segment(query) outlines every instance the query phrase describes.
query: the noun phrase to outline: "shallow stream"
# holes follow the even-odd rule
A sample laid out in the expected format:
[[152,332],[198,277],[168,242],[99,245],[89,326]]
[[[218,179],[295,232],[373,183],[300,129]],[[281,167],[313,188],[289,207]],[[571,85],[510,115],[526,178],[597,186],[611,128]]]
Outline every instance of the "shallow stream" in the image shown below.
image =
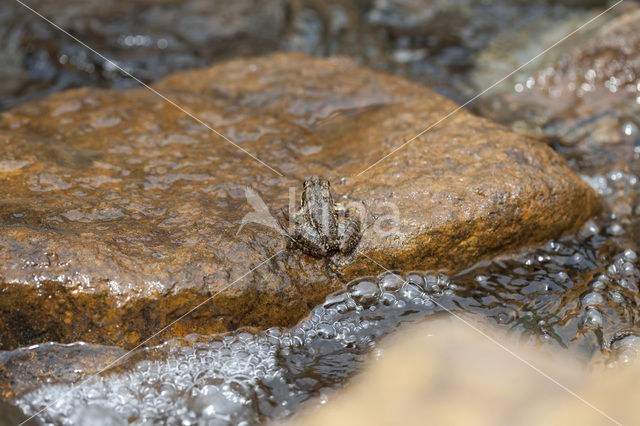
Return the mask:
[[[353,376],[385,335],[396,331],[403,323],[437,319],[448,321],[492,320],[501,334],[525,346],[561,349],[586,367],[633,362],[640,350],[640,330],[637,326],[640,298],[640,155],[638,126],[623,130],[628,137],[616,145],[587,146],[552,143],[578,173],[601,194],[607,207],[577,233],[520,252],[483,261],[457,274],[399,271],[350,282],[348,291],[332,295],[307,318],[291,329],[273,328],[257,334],[241,332],[217,336],[191,336],[139,351],[111,373],[87,378],[81,369],[66,377],[82,384],[76,386],[51,377],[46,386],[23,390],[13,403],[30,415],[53,403],[39,418],[48,423],[77,424],[92,418],[95,424],[203,424],[249,424],[288,416],[313,397],[327,398]],[[414,14],[392,2],[273,2],[256,11],[241,5],[231,9],[228,26],[209,27],[205,18],[216,14],[198,1],[188,6],[168,1],[150,7],[143,1],[127,3],[113,1],[91,16],[93,2],[75,3],[48,12],[66,24],[67,29],[148,82],[178,70],[202,66],[237,55],[258,54],[278,49],[299,50],[314,54],[347,54],[376,68],[418,80],[461,102],[478,90],[479,70],[486,70],[492,46],[518,30],[544,39],[549,27],[569,28],[595,14],[599,2],[581,2],[569,7],[552,2],[531,4],[517,1],[475,2],[458,0],[455,9],[436,2],[431,16]],[[0,0],[9,6],[0,8],[0,27],[1,55],[18,58],[3,68],[0,109],[71,87],[90,85],[118,88],[135,85],[108,63],[50,27],[10,0]],[[0,360],[9,363],[30,351],[37,351],[42,359],[62,359],[66,353],[102,350],[91,344],[46,344],[0,353]],[[261,35],[252,27],[257,22],[272,29]],[[496,73],[504,66],[505,58],[495,59]],[[525,70],[511,81],[527,81]],[[235,43],[221,47],[230,37]]]

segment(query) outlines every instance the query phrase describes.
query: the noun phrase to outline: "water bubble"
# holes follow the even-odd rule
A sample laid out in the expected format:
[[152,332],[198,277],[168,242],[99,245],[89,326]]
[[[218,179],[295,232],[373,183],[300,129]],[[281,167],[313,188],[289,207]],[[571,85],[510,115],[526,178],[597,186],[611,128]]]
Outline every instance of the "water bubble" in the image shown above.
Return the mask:
[[620,293],[616,291],[612,291],[609,295],[611,300],[615,303],[618,304],[620,304],[624,302],[624,298]]
[[413,273],[407,276],[406,282],[415,286],[421,289],[421,290],[424,288],[425,284],[422,275]]
[[440,287],[447,287],[454,288],[454,285],[449,281],[449,277],[443,273],[439,273],[437,276],[437,285]]
[[633,292],[634,293],[638,293],[638,288],[637,286],[626,279],[621,279],[619,280],[618,281],[618,285]]
[[354,301],[363,307],[367,307],[377,302],[378,298],[380,294],[380,289],[376,283],[367,280],[358,282],[349,286],[349,294]]
[[421,297],[423,293],[421,289],[417,286],[413,284],[407,283],[403,286],[402,291],[402,296],[408,300],[412,300],[420,298]]
[[400,275],[393,273],[386,273],[379,279],[380,287],[383,291],[393,291],[397,290],[403,286],[404,280]]
[[433,275],[427,275],[424,277],[425,283],[425,290],[429,292],[436,293],[440,291],[440,287],[441,285],[445,287],[449,284],[447,283],[442,281],[437,279],[439,278]]
[[167,48],[169,43],[168,42],[166,39],[162,38],[158,40],[157,40],[156,44],[159,49],[165,49]]
[[624,330],[618,333],[611,339],[610,347],[615,358],[626,364],[637,361],[640,357],[640,336],[638,336],[634,330]]
[[628,277],[636,274],[637,270],[633,264],[629,262],[625,262],[622,266],[622,271],[621,271],[624,275]]
[[604,303],[604,299],[602,295],[599,293],[595,292],[591,292],[583,296],[582,301],[583,306],[587,307],[590,306],[601,305]]
[[526,82],[525,84],[528,89],[530,89],[534,87],[535,83],[535,79],[533,77],[529,77]]
[[330,339],[334,337],[335,337],[336,333],[334,328],[332,325],[325,323],[321,323],[316,326],[316,331],[318,336],[324,339]]
[[603,319],[602,314],[597,310],[592,308],[586,309],[585,315],[583,320],[583,324],[586,328],[593,329],[597,329],[602,328],[603,324]]
[[341,303],[335,306],[337,312],[341,314],[343,314],[349,311],[347,304],[343,303]]
[[628,122],[623,125],[622,129],[623,133],[627,136],[630,136],[638,133],[638,128],[634,123]]
[[637,259],[637,255],[634,250],[628,249],[624,251],[623,255],[626,260],[630,261],[634,261]]
[[406,306],[406,302],[405,302],[402,300],[397,300],[396,304],[395,302],[395,307],[398,309],[402,309]]
[[395,296],[391,293],[386,292],[381,295],[380,299],[379,299],[382,304],[386,306],[390,306],[394,304],[396,300]]
[[419,300],[421,300],[421,304],[426,308],[432,308],[436,305],[434,301],[429,297],[424,296]]

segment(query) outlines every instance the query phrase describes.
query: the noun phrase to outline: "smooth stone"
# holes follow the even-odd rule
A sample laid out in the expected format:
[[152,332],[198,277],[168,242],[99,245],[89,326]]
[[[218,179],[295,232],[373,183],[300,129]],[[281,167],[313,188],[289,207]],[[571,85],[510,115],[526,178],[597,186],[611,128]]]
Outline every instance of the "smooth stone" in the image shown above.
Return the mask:
[[[171,76],[152,86],[285,176],[279,176],[145,88],[123,91],[80,88],[22,105],[0,115],[0,147],[6,160],[23,166],[0,175],[0,291],[0,339],[5,349],[51,340],[66,342],[78,340],[130,348],[192,333],[210,334],[240,327],[291,326],[328,295],[350,280],[391,270],[459,270],[484,257],[530,245],[576,230],[600,209],[600,199],[548,145],[515,134],[490,121],[461,110],[359,176],[361,172],[458,106],[420,84],[369,70],[346,58],[313,58],[299,54],[279,54],[237,60]],[[328,260],[312,258],[287,247],[287,240],[269,218],[270,227],[252,223],[240,226],[245,215],[256,212],[247,200],[260,198],[274,215],[287,206],[290,187],[298,201],[302,180],[314,174],[327,176],[341,201],[362,200],[371,214],[357,252]],[[396,207],[394,223],[384,222]]]
[[448,321],[429,321],[398,332],[388,341],[379,344],[360,374],[335,393],[310,401],[304,408],[282,423],[286,426],[308,426],[362,424],[379,426],[392,424],[415,425],[429,424],[444,425],[480,425],[513,424],[526,425],[563,424],[600,425],[609,424],[635,424],[638,416],[636,406],[637,384],[640,379],[640,366],[637,362],[622,368],[605,368],[595,365],[588,370],[569,353],[552,350],[523,349],[522,344],[487,324],[482,324],[479,331],[451,317]]

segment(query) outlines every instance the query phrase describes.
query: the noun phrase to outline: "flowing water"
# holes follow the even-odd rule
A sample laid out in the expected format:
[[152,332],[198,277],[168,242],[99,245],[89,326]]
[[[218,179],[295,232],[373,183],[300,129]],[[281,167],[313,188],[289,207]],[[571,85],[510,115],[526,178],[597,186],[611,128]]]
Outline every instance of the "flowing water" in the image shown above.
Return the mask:
[[[39,418],[48,423],[77,424],[90,418],[93,424],[248,424],[285,417],[313,397],[326,398],[355,374],[382,337],[398,329],[402,323],[427,320],[466,321],[485,319],[495,322],[499,333],[526,346],[565,350],[581,364],[614,366],[635,360],[640,350],[640,330],[637,326],[640,298],[640,156],[638,128],[629,128],[627,143],[604,147],[554,146],[603,197],[606,210],[576,233],[533,248],[483,261],[457,274],[400,271],[350,282],[348,290],[331,296],[307,318],[291,329],[274,328],[255,334],[244,332],[215,336],[191,336],[139,351],[111,373],[89,377],[81,369],[64,380],[52,377],[45,385],[24,391],[11,401],[29,415],[52,404]],[[448,27],[435,26],[427,33],[406,21],[410,11],[392,8],[393,2],[377,1],[370,7],[358,2],[330,2],[325,5],[312,2],[272,2],[271,9],[260,11],[258,18],[244,10],[237,11],[244,39],[236,40],[240,54],[252,54],[282,48],[320,54],[347,53],[373,66],[430,84],[458,101],[473,89],[472,70],[479,53],[497,37],[513,30],[515,17],[523,17],[529,32],[542,31],[556,23],[590,16],[589,1],[569,8],[551,3],[532,6],[522,2],[454,2],[464,13],[454,14],[444,5],[434,17],[414,15],[419,22],[446,22]],[[116,69],[108,69],[103,60],[72,43],[12,4],[0,12],[0,21],[14,23],[0,32],[0,39],[7,41],[2,55],[13,49],[23,59],[14,65],[18,71],[4,79],[2,108],[66,88],[85,84],[124,88],[130,84]],[[229,35],[210,33],[198,39],[187,24],[171,30],[148,23],[168,10],[193,23],[197,10],[167,2],[149,9],[135,2],[121,10],[105,8],[100,12],[111,19],[110,25],[87,27],[82,35],[149,82],[178,69],[200,66],[233,55],[234,48],[202,50],[202,43],[224,40]],[[1,354],[6,361],[32,350],[52,359],[69,350],[86,350],[76,345],[46,344]],[[263,39],[248,31],[257,19],[278,27]],[[67,15],[86,18],[87,11],[77,4]],[[130,16],[143,10],[137,21]]]

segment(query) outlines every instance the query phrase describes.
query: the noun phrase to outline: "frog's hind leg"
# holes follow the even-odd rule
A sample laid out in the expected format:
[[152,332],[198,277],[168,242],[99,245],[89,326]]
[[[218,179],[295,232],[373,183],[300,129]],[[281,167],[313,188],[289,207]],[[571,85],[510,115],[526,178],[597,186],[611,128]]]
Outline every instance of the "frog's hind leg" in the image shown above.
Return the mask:
[[294,228],[291,238],[292,245],[300,249],[309,255],[320,258],[327,256],[327,251],[318,232],[309,226],[300,226]]
[[339,230],[340,242],[339,249],[342,254],[350,253],[356,247],[360,240],[362,235],[362,222],[360,216],[351,216],[339,224]]

